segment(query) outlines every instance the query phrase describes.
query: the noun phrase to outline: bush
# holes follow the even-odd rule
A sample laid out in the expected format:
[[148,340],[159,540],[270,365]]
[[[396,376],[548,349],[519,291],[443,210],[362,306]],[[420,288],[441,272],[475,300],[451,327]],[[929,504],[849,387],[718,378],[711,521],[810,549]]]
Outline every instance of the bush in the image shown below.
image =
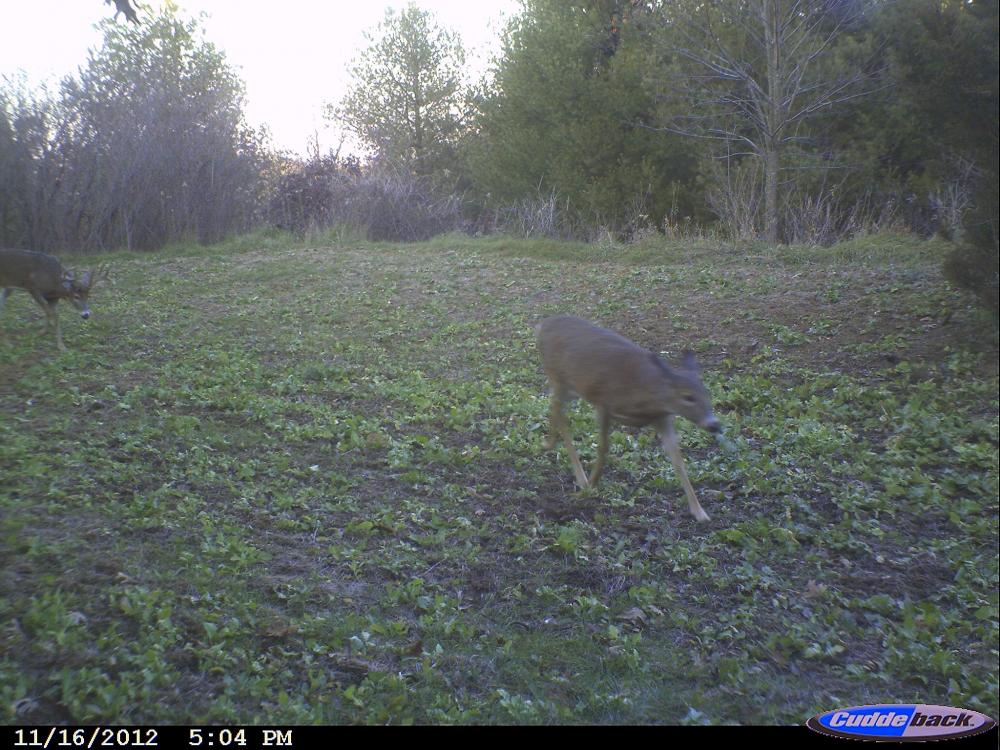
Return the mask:
[[275,227],[292,231],[299,236],[340,226],[358,229],[373,241],[422,241],[439,234],[464,228],[461,200],[458,196],[438,194],[429,179],[377,165],[363,171],[357,159],[352,157],[342,160],[331,154],[326,156],[315,156],[304,162],[286,160],[277,165],[267,209],[267,221]]
[[361,174],[360,163],[354,156],[341,160],[335,155],[329,154],[325,156],[314,156],[306,161],[283,160],[275,164],[275,173],[271,180],[272,188],[267,204],[266,215],[268,223],[281,229],[290,231],[301,237],[312,231],[327,229],[336,222],[336,200],[357,181]]
[[464,228],[460,197],[453,195],[438,195],[428,179],[383,168],[376,169],[360,177],[340,198],[337,209],[343,222],[364,229],[369,239],[375,241],[423,241],[439,234]]
[[998,271],[998,259],[1000,255],[1000,244],[998,240],[998,173],[992,172],[982,176],[978,182],[974,198],[974,207],[967,213],[964,225],[963,240],[944,262],[945,275],[956,284],[973,292],[984,307],[991,311],[995,324],[1000,318],[998,307],[998,289],[1000,282]]

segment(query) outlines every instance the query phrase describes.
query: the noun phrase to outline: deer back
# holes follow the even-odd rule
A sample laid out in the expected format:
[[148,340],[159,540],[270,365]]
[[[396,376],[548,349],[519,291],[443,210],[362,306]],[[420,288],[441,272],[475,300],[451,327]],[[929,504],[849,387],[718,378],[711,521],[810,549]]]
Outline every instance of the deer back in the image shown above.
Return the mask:
[[0,250],[0,287],[16,287],[32,292],[38,292],[48,299],[67,296],[66,288],[63,284],[65,272],[57,258],[43,253],[20,250]]
[[679,414],[702,426],[714,424],[709,396],[701,381],[693,355],[685,355],[683,370],[671,368],[657,355],[614,332],[572,316],[556,316],[544,320],[538,327],[538,341],[544,369],[554,387],[576,393],[598,408],[608,410],[615,419],[626,424],[643,425],[659,421],[671,414]]

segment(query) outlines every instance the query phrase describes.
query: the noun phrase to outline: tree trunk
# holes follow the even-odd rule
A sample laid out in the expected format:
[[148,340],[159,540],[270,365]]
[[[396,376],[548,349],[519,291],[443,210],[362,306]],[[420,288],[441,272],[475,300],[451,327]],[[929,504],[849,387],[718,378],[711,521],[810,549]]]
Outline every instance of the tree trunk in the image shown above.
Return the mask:
[[763,135],[765,196],[764,227],[765,238],[769,244],[777,244],[779,240],[778,191],[781,135],[779,131],[785,116],[783,99],[780,15],[778,5],[781,0],[763,0],[761,7],[767,63],[767,97],[764,103],[765,119],[765,131]]
[[412,76],[413,112],[414,119],[413,148],[413,163],[409,166],[414,173],[419,174],[423,173],[424,149],[424,133],[422,92],[420,83],[419,70],[415,70]]
[[766,241],[770,244],[776,245],[779,241],[778,195],[778,186],[780,165],[779,152],[774,144],[769,143],[765,146],[764,163],[764,233]]

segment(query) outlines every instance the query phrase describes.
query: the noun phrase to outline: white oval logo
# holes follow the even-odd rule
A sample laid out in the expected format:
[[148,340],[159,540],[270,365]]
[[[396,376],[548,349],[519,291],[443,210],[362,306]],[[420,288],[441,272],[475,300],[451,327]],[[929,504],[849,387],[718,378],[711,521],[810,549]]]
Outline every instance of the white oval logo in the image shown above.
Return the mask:
[[929,704],[879,704],[838,709],[818,715],[808,720],[807,725],[810,729],[827,735],[857,739],[896,741],[926,741],[959,737],[987,731],[996,726],[996,722],[988,716],[972,710]]

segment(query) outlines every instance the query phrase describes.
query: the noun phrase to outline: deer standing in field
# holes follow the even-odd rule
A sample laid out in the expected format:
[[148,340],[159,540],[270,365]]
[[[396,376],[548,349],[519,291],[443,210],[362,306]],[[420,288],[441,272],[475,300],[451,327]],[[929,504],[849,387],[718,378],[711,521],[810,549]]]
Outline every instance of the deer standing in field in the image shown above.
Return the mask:
[[[633,426],[654,426],[684,488],[692,515],[699,521],[710,520],[697,499],[686,472],[673,422],[675,415],[680,415],[712,433],[720,433],[720,423],[712,412],[709,396],[702,382],[693,353],[685,353],[680,369],[671,368],[654,353],[613,332],[574,316],[556,316],[545,319],[536,327],[543,366],[551,385],[550,432],[545,448],[552,449],[561,433],[571,461],[576,481],[581,489],[598,484],[605,463],[610,425],[614,421]],[[573,444],[563,407],[566,401],[579,395],[595,407],[600,431],[597,458],[589,481]]]
[[39,252],[0,249],[0,311],[11,290],[16,287],[26,290],[44,310],[49,328],[54,326],[57,345],[60,351],[65,351],[60,331],[56,305],[60,299],[66,298],[79,310],[82,318],[89,318],[88,296],[96,281],[109,279],[107,270],[99,268],[97,272],[85,271],[79,277],[63,268],[58,258]]

